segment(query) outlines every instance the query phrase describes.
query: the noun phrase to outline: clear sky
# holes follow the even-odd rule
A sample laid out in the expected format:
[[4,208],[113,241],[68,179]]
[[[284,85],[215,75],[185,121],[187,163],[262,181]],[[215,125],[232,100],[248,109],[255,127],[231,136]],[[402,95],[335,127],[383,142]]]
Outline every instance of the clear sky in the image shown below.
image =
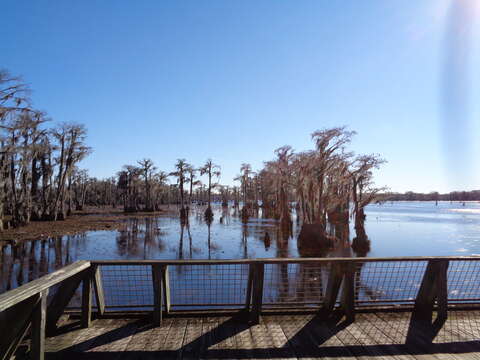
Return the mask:
[[1,6],[0,66],[25,79],[33,89],[32,99],[37,108],[47,111],[54,121],[84,122],[89,130],[88,143],[95,151],[82,165],[95,177],[113,176],[124,164],[132,164],[144,157],[153,159],[160,169],[171,172],[178,157],[200,166],[209,157],[222,166],[222,183],[231,183],[242,162],[250,162],[254,169],[273,157],[273,150],[287,143],[298,151],[312,148],[310,132],[326,127],[345,125],[358,132],[351,149],[358,153],[379,153],[389,161],[377,174],[377,183],[398,191],[442,191],[480,189],[480,35],[476,0],[339,0],[203,1],[51,0],[5,1]]

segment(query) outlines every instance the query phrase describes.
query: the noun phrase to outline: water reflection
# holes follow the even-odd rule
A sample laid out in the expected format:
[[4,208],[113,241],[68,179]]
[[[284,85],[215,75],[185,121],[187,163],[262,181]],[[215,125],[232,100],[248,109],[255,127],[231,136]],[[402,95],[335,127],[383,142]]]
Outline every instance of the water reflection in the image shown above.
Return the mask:
[[116,251],[120,258],[148,259],[151,253],[157,251],[163,251],[165,248],[165,243],[161,237],[166,234],[162,232],[158,218],[146,218],[142,220],[136,219],[131,219],[126,222],[124,228],[115,232],[116,247]]
[[[205,221],[204,214],[205,206],[192,206],[188,222],[182,223],[174,216],[126,220],[122,231],[93,231],[43,240],[0,243],[0,293],[9,290],[74,261],[84,259],[195,259],[311,257],[386,256],[480,254],[480,204],[467,202],[465,207],[440,201],[437,207],[434,203],[400,202],[368,206],[366,227],[371,243],[371,248],[352,247],[351,240],[352,229],[344,224],[330,225],[329,230],[336,240],[331,248],[299,248],[297,242],[299,227],[294,217],[293,229],[283,230],[276,221],[266,217],[261,208],[253,212],[247,223],[242,223],[238,207],[228,207],[214,206],[214,221]],[[282,265],[272,271],[272,279],[276,279],[286,288],[278,290],[278,297],[301,298],[300,294],[315,293],[305,280],[303,290],[292,290],[292,284],[285,284],[285,279],[309,279],[313,282],[323,278],[323,273],[304,266],[292,268]]]
[[85,234],[74,236],[57,237],[46,240],[30,241],[18,243],[12,242],[0,246],[0,293],[12,289],[37,278],[40,276],[66,265],[77,259],[77,249],[81,249],[86,247],[87,238]]
[[302,264],[284,264],[266,265],[265,274],[265,283],[264,292],[265,304],[276,304],[319,305],[320,300],[325,293],[329,267],[313,263]]
[[211,250],[212,248],[211,243],[211,221],[207,222],[208,233],[208,237],[207,241],[208,245],[208,259],[211,259]]

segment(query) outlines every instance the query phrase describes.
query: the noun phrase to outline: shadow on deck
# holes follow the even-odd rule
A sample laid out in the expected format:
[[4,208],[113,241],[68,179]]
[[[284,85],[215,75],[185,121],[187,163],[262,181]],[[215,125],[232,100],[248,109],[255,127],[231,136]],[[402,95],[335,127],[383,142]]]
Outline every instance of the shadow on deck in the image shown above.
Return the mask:
[[480,358],[480,311],[450,311],[448,320],[443,323],[431,323],[413,319],[410,313],[398,312],[368,313],[358,314],[354,323],[337,318],[323,319],[316,315],[262,315],[259,325],[247,325],[238,317],[172,317],[165,319],[161,327],[154,327],[149,319],[98,319],[87,329],[81,328],[79,323],[72,322],[60,329],[59,333],[46,340],[46,359],[138,359],[169,358],[181,359],[206,358],[224,359],[319,358],[370,358],[374,357],[404,359],[429,358],[455,359],[462,358]]

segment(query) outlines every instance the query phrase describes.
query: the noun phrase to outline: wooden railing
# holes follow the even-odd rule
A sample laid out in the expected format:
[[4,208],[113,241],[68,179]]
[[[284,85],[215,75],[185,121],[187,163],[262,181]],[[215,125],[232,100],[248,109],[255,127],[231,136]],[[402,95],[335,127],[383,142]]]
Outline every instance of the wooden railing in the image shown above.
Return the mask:
[[[16,349],[29,330],[31,334],[31,357],[35,359],[43,359],[44,353],[44,344],[46,329],[51,330],[62,314],[65,307],[82,281],[89,284],[91,265],[89,261],[79,261],[61,269],[1,295],[0,296],[0,360],[9,359],[14,353]],[[47,299],[49,290],[57,285],[60,286],[47,307]],[[85,293],[88,294],[88,286],[84,285]]]
[[[306,258],[284,259],[198,260],[143,260],[79,261],[8,292],[0,295],[0,360],[9,359],[26,335],[30,334],[30,349],[32,359],[42,359],[44,355],[45,334],[55,333],[60,318],[80,288],[81,325],[85,327],[91,326],[93,308],[100,317],[110,310],[146,307],[152,313],[154,323],[160,325],[164,316],[180,307],[241,310],[249,322],[257,323],[264,308],[312,308],[327,315],[335,309],[341,310],[349,320],[354,320],[356,310],[363,306],[410,306],[415,316],[431,319],[435,309],[440,317],[446,318],[448,306],[461,303],[480,304],[480,257],[405,257],[401,258]],[[141,302],[132,305],[131,299]]]

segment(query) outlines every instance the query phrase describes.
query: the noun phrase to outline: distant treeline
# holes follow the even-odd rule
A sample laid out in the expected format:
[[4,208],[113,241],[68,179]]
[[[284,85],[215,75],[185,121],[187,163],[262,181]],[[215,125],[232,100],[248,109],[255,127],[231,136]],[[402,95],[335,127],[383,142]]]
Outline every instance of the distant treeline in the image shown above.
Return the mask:
[[456,191],[448,193],[442,194],[437,192],[423,193],[416,193],[411,191],[403,193],[404,194],[398,193],[383,194],[382,197],[389,201],[480,201],[480,190],[475,190],[471,191]]

